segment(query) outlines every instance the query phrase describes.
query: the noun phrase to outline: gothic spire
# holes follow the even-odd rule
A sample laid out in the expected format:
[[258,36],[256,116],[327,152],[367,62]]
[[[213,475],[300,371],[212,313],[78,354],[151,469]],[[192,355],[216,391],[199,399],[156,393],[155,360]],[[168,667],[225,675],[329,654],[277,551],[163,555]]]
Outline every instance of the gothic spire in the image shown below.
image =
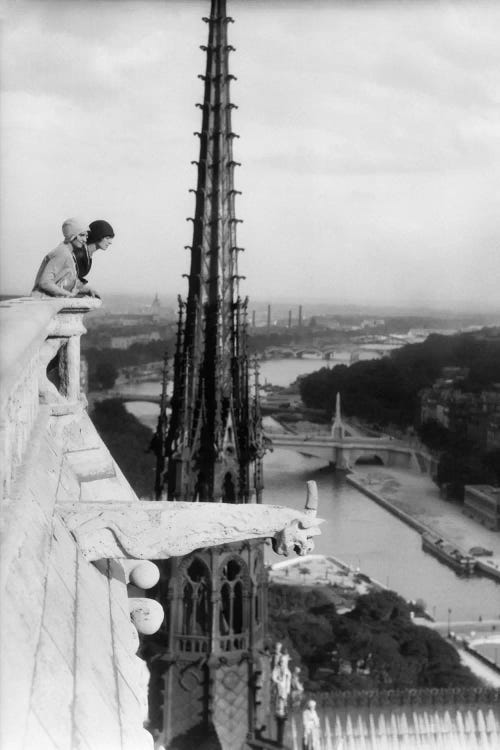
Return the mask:
[[168,458],[168,497],[172,499],[202,499],[247,502],[251,493],[250,467],[255,461],[252,397],[249,387],[249,371],[247,351],[247,300],[241,300],[239,289],[238,255],[242,249],[237,242],[236,195],[234,175],[238,163],[233,158],[233,142],[239,137],[232,128],[231,82],[236,78],[229,72],[229,58],[234,49],[228,42],[228,27],[233,20],[226,15],[226,0],[212,0],[210,17],[204,19],[208,26],[208,44],[201,47],[206,53],[206,72],[199,76],[203,83],[203,102],[196,104],[201,113],[201,129],[194,134],[199,140],[199,157],[195,164],[197,168],[194,215],[187,218],[193,225],[187,302],[181,304],[175,365],[171,423],[166,442],[166,454]]

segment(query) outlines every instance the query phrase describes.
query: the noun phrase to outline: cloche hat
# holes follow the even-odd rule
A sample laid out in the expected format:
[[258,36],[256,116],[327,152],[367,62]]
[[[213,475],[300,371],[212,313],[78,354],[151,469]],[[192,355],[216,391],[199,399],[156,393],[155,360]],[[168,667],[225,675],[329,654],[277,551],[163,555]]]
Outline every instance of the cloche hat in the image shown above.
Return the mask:
[[73,217],[65,220],[62,225],[62,232],[65,240],[71,240],[79,234],[85,232],[87,232],[89,228],[88,224],[77,218]]
[[106,237],[114,238],[114,231],[111,225],[107,221],[103,220],[97,220],[90,223],[89,228],[89,233],[87,239],[87,244],[95,244],[100,241]]

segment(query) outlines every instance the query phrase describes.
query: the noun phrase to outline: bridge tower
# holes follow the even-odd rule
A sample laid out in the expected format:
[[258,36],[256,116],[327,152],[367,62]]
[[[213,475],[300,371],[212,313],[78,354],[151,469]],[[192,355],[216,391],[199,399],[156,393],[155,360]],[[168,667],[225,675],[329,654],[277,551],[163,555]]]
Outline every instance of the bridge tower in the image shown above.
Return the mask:
[[[331,434],[334,440],[342,441],[347,435],[347,429],[342,419],[341,408],[341,397],[339,391],[336,395],[336,401],[335,414],[332,421]],[[334,448],[335,458],[335,466],[338,471],[345,470],[349,468],[346,455],[341,445]]]
[[341,440],[345,437],[346,433],[346,429],[344,424],[342,420],[341,409],[341,397],[339,391],[336,395],[336,405],[334,419],[332,420],[331,435],[335,440]]
[[[170,419],[161,450],[156,446],[158,461],[166,460],[156,497],[173,501],[203,501],[243,503],[261,502],[263,445],[257,383],[251,388],[247,336],[247,300],[240,297],[239,253],[237,238],[235,171],[239,164],[233,157],[233,141],[239,137],[233,130],[230,87],[235,78],[229,71],[229,54],[235,50],[228,42],[228,28],[233,19],[226,15],[226,0],[211,0],[210,16],[203,19],[208,27],[205,75],[200,75],[205,93],[199,106],[201,117],[197,171],[193,224],[187,299],[180,300]],[[151,729],[157,729],[165,747],[185,748],[220,747],[226,750],[241,750],[257,734],[262,737],[266,721],[256,700],[257,673],[263,668],[266,585],[262,542],[246,541],[239,544],[198,551],[185,558],[173,558],[163,564],[158,596],[167,613],[163,631],[150,649],[149,660],[151,675],[150,704]]]

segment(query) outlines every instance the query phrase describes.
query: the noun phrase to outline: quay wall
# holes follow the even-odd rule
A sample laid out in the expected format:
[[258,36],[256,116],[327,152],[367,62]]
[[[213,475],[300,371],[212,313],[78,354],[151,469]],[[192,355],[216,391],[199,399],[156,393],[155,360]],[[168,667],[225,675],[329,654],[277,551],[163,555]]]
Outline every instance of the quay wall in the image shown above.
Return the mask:
[[[462,644],[464,649],[469,653],[475,658],[481,662],[489,668],[500,674],[500,666],[486,656],[481,653],[468,643],[466,639],[463,639]],[[500,694],[499,696],[499,703],[500,701]]]
[[[368,487],[362,482],[357,479],[355,473],[353,472],[346,475],[346,481],[351,485],[367,496],[400,520],[421,534],[428,532],[432,533],[432,529],[396,506],[383,496]],[[496,580],[500,580],[500,569],[496,569],[488,566],[478,559],[476,562],[477,569],[481,571],[483,575],[488,576]]]
[[346,474],[346,481],[364,494],[372,499],[395,516],[420,533],[431,532],[431,529],[394,505],[381,495],[365,486],[361,481],[357,480],[353,473]]

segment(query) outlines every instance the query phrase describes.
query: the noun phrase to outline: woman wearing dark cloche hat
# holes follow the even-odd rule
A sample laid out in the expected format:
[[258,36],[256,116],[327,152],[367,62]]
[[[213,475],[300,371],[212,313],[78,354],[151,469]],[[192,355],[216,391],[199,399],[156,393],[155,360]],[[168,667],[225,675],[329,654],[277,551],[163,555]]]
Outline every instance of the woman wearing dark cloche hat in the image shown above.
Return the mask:
[[[107,250],[111,244],[114,234],[114,230],[109,222],[102,220],[97,220],[89,223],[89,231],[87,237],[87,245],[73,252],[78,271],[78,276],[81,282],[85,285],[87,284],[86,277],[90,270],[92,265],[92,256],[97,249]],[[90,287],[84,288],[83,294],[89,294],[93,296],[98,296]]]

